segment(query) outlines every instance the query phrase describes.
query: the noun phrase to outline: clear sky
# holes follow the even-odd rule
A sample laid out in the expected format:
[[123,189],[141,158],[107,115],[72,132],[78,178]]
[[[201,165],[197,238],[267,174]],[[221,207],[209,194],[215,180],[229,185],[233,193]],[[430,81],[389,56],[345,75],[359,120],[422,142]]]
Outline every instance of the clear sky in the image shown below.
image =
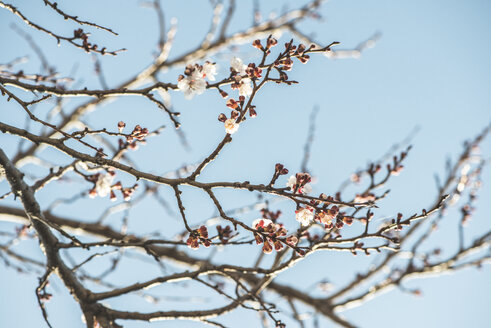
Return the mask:
[[[258,117],[243,124],[218,161],[206,168],[201,180],[268,182],[275,163],[281,162],[293,172],[299,171],[312,107],[320,107],[309,167],[315,178],[314,193],[333,193],[351,173],[383,155],[393,144],[405,138],[415,127],[419,127],[404,172],[390,182],[391,196],[381,202],[377,215],[383,217],[399,212],[412,214],[430,205],[436,194],[434,174],[443,174],[447,157],[456,159],[464,141],[473,137],[491,121],[491,2],[486,0],[461,1],[449,0],[376,1],[334,0],[322,5],[322,20],[300,24],[302,31],[313,36],[319,43],[341,42],[340,48],[351,48],[379,31],[382,36],[374,48],[366,50],[360,59],[331,60],[322,56],[313,56],[308,65],[295,65],[290,77],[301,83],[292,87],[268,85],[256,99]],[[404,286],[423,290],[423,297],[415,297],[397,290],[382,295],[359,307],[343,312],[344,317],[360,327],[491,327],[491,267],[485,266],[481,270],[469,269],[450,275],[407,282]],[[102,109],[89,115],[88,121],[95,129],[124,120],[129,127],[138,124],[153,129],[165,124],[168,128],[161,137],[150,140],[134,157],[142,169],[158,173],[168,172],[185,163],[195,163],[209,154],[223,136],[223,126],[216,121],[217,115],[226,109],[217,95],[211,91],[188,101],[179,93],[171,93],[173,106],[183,114],[180,119],[192,150],[182,148],[167,118],[150,103],[133,97],[125,97],[103,105]],[[84,18],[112,28],[121,35],[117,37],[95,30],[92,37],[109,48],[126,47],[128,51],[115,57],[102,57],[103,70],[109,85],[116,86],[152,61],[158,34],[155,13],[142,5],[141,1],[60,1],[60,6]],[[58,48],[54,40],[29,28],[5,10],[0,10],[0,64],[27,53],[31,60],[21,67],[26,71],[35,71],[41,66],[27,44],[10,27],[12,23],[30,33],[63,77],[75,70],[76,87],[100,88],[90,56],[65,44]],[[34,293],[38,278],[32,275],[22,275],[0,264],[0,327],[45,327]],[[306,289],[324,278],[334,283],[347,281],[377,259],[343,254],[322,253],[308,258],[291,271],[279,276],[278,281]],[[201,41],[209,26],[211,7],[208,1],[164,1],[163,5],[168,25],[172,17],[178,17],[178,30],[171,58],[193,48]],[[144,202],[133,210],[128,230],[141,233],[159,230],[165,233],[184,230],[180,221],[166,215],[156,202]],[[47,305],[54,327],[83,327],[79,310],[59,280],[52,281],[55,296]],[[488,166],[483,175],[484,183],[472,222],[466,230],[467,240],[491,228],[491,174]],[[38,1],[15,1],[16,5],[28,16],[68,35],[74,27],[53,14]],[[211,205],[201,193],[185,188],[184,201],[195,224],[215,214]],[[109,204],[108,199],[85,200],[57,209],[59,214],[97,218]],[[452,254],[457,238],[458,210],[453,210],[432,245],[442,245],[445,255]],[[248,46],[225,50],[209,58],[220,65],[219,76],[227,76],[229,59],[236,54],[246,61],[258,60],[259,52]],[[134,259],[122,263],[125,272],[113,276],[120,283],[154,277],[159,271],[140,271]],[[65,187],[49,187],[36,194],[41,204],[49,204],[61,195],[74,195],[83,190],[68,182]],[[220,260],[252,265],[258,250],[248,247],[222,252]],[[231,31],[242,30],[252,22],[251,4],[238,0],[238,10],[231,24]],[[25,118],[21,110],[1,97],[0,102],[0,121],[20,124]],[[256,198],[247,192],[228,192],[218,193],[230,209],[254,202]],[[256,317],[242,310],[222,318],[225,326],[246,327],[243,322]],[[261,1],[263,14],[297,6],[302,1]],[[142,309],[148,305],[136,296],[110,302],[115,307]],[[155,294],[183,296],[190,292],[180,286],[155,289]],[[202,327],[201,322],[156,322],[151,327]],[[10,156],[16,149],[15,138],[0,134],[0,145]],[[19,249],[33,256],[41,254],[35,242],[28,242]],[[162,82],[175,82],[181,69],[160,74]],[[41,157],[68,162],[67,158],[47,149]],[[292,204],[278,202],[277,206],[294,220]],[[195,305],[177,301],[172,305],[179,309],[204,306],[199,301]],[[491,143],[488,139],[481,148],[487,159],[491,154]],[[107,221],[116,227],[120,224],[121,215],[116,215]],[[124,327],[146,327],[146,323],[128,322]],[[13,230],[13,224],[0,222],[0,229]],[[249,222],[258,215],[250,212],[241,219]],[[83,100],[74,99],[67,104],[69,109]],[[0,195],[8,189],[4,180],[0,185]],[[44,173],[30,165],[24,168],[39,174]],[[162,193],[174,205],[171,193],[167,190]],[[320,327],[333,326],[328,320],[322,320]],[[207,251],[200,250],[192,255],[207,256]],[[11,198],[0,202],[14,204]]]

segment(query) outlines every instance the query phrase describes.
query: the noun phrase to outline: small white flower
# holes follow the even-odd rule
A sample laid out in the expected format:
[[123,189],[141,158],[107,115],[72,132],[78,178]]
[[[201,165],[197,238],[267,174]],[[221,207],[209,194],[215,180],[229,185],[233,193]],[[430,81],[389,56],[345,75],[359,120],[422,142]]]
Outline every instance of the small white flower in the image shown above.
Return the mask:
[[252,93],[253,90],[251,80],[248,78],[243,78],[242,80],[241,78],[239,89],[239,95],[242,96],[249,97]]
[[296,220],[301,223],[302,226],[308,226],[313,219],[314,217],[313,208],[309,206],[308,206],[304,208],[300,208],[299,210],[295,211],[296,215]]
[[178,82],[178,89],[184,93],[186,99],[192,99],[195,94],[201,94],[205,91],[206,87],[206,83],[203,77],[195,70],[191,75],[183,78]]
[[296,176],[295,175],[291,175],[288,180],[286,186],[290,188],[292,192],[294,190],[295,186],[295,185],[297,182]]
[[[257,227],[262,227],[264,228],[268,226],[274,222],[271,221],[273,220],[260,218],[255,220],[252,223],[252,228],[257,229],[259,228]],[[262,220],[262,225],[261,223]]]
[[239,73],[241,76],[246,74],[245,72],[247,67],[248,66],[244,65],[242,60],[241,59],[237,57],[233,57],[230,64],[232,69]]
[[95,188],[97,193],[100,197],[104,197],[108,195],[111,191],[111,186],[113,182],[114,178],[114,174],[109,173],[104,175],[99,175],[98,179],[95,185]]
[[234,134],[239,129],[239,125],[240,124],[236,123],[236,119],[229,118],[231,119],[228,119],[224,122],[225,128],[226,133],[230,134]]
[[217,75],[217,68],[216,64],[213,63],[207,62],[203,65],[202,72],[204,79],[205,77],[211,81],[215,81],[215,75]]

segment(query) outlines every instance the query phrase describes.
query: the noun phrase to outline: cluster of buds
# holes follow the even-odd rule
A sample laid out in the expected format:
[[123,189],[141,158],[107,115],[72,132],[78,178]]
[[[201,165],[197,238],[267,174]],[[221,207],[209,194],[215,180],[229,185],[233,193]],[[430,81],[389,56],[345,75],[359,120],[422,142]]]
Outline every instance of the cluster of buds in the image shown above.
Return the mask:
[[367,256],[368,255],[370,254],[368,250],[367,249],[363,249],[364,244],[363,242],[355,241],[352,249],[351,250],[352,254],[356,256],[357,255],[356,251],[359,250],[364,250]]
[[252,42],[252,46],[258,49],[263,51],[265,50],[261,43],[262,42],[258,39],[257,39]]
[[285,43],[285,47],[288,52],[286,58],[279,59],[275,61],[274,66],[279,69],[283,71],[291,71],[293,64],[291,57],[297,57],[302,63],[306,63],[310,57],[308,55],[303,53],[306,51],[305,45],[301,44],[298,47],[292,44],[292,40],[291,42]]
[[388,163],[387,168],[390,172],[391,175],[398,176],[402,171],[404,167],[402,166],[404,165],[397,165],[393,167],[389,164]]
[[396,231],[401,231],[402,229],[402,225],[401,220],[403,216],[401,213],[398,213],[397,215],[397,219],[392,219],[392,224],[396,224],[395,232]]
[[307,63],[310,58],[310,57],[307,53],[311,51],[311,50],[315,48],[315,45],[310,45],[308,49],[304,44],[300,44],[297,46],[293,45],[293,41],[289,41],[291,42],[285,44],[285,48],[289,51],[289,56],[296,57],[300,62],[304,64]]
[[406,151],[401,152],[401,153],[399,157],[395,156],[393,156],[393,165],[387,164],[387,168],[391,175],[397,176],[401,173],[404,167],[400,163],[404,160],[407,155],[408,151],[412,148],[409,146]]
[[[338,205],[333,205],[330,209],[329,207],[334,199],[332,196],[328,196],[322,193],[318,196],[322,201],[316,200],[311,200],[310,203],[312,206],[317,208],[314,219],[321,224],[324,224],[325,229],[331,229],[335,227],[339,231],[345,224],[349,226],[354,222],[353,217],[345,215],[345,212],[340,212]],[[322,208],[318,208],[319,205],[322,205]],[[339,199],[338,194],[336,199]]]
[[221,224],[216,227],[218,235],[218,236],[221,242],[224,244],[228,243],[228,242],[232,236],[232,230],[229,225],[224,227],[226,228],[222,228]]
[[[301,44],[299,44],[299,45],[297,48],[295,53],[294,54],[299,61],[304,64],[307,63],[310,58],[310,56],[305,53],[307,50],[305,45]],[[310,50],[315,46],[311,45],[309,49]]]
[[274,65],[275,67],[280,69],[283,71],[289,71],[292,69],[293,63],[292,59],[289,57],[275,61]]
[[[462,206],[460,210],[462,215],[461,224],[465,227],[470,220],[471,220],[473,212],[475,211],[475,207],[472,206],[472,203],[477,197],[475,193],[474,194],[475,190],[471,190],[471,192],[469,196],[469,200],[466,204]],[[480,184],[479,180],[478,183]]]
[[286,324],[282,323],[281,321],[277,321],[275,327],[276,328],[286,328]]
[[368,168],[367,171],[368,174],[372,176],[379,172],[381,170],[381,166],[382,165],[378,164],[371,163]]
[[275,166],[275,172],[279,175],[285,175],[289,173],[288,169],[285,168],[283,164],[279,163],[278,162]]
[[[229,134],[233,134],[238,131],[239,127],[239,123],[237,123],[237,120],[239,116],[240,115],[238,111],[232,109],[231,113],[230,118],[226,118],[228,117],[223,113],[219,114],[218,119],[219,121],[224,123],[225,131]],[[228,101],[233,100],[232,98]]]
[[262,74],[262,69],[258,67],[256,67],[255,63],[249,63],[245,71],[246,74],[251,78],[261,78]]
[[293,193],[307,194],[311,192],[313,190],[312,189],[309,183],[311,182],[311,178],[310,174],[306,173],[298,173],[295,175],[291,175],[286,185],[290,188]]
[[134,193],[138,187],[137,183],[136,185],[135,183],[132,187],[124,188],[121,189],[122,194],[125,201],[129,201]]
[[367,192],[362,194],[357,194],[354,199],[354,202],[357,203],[363,203],[372,202],[376,200],[376,196],[372,193]]
[[[131,133],[125,136],[126,141],[119,139],[119,149],[129,149],[136,150],[138,147],[138,143],[145,143],[145,139],[148,135],[150,131],[146,128],[142,128],[140,125],[136,125]],[[121,121],[118,124],[118,129],[121,134],[123,131],[126,126],[125,122]]]
[[264,253],[268,254],[272,252],[273,248],[277,251],[282,250],[284,246],[282,242],[278,239],[287,235],[287,231],[282,224],[273,223],[270,219],[258,219],[253,222],[252,227],[258,231],[254,233],[255,238],[257,245],[264,244],[262,249]]
[[231,98],[227,101],[226,106],[234,110],[238,109],[243,107],[245,101],[245,97],[243,96],[239,96],[239,100],[237,102],[235,99]]
[[190,233],[189,237],[186,242],[189,248],[193,249],[197,250],[199,247],[200,242],[203,246],[208,247],[211,245],[211,241],[208,237],[208,234],[207,227],[203,225],[198,229],[192,230]]
[[264,47],[259,39],[257,39],[252,42],[252,46],[264,52],[268,55],[270,54],[270,49],[275,46],[277,45],[277,40],[270,35],[267,39],[266,42],[266,47]]
[[130,143],[134,141],[134,139],[141,141],[147,136],[149,132],[147,128],[143,128],[139,125],[136,125],[130,135],[126,137],[127,142],[131,142]]
[[[84,32],[83,29],[79,28],[79,29],[74,30],[74,34],[73,39],[81,39],[82,41],[82,45],[85,51],[88,52],[92,51],[96,51],[98,47],[97,44],[92,44],[88,42],[88,38],[90,34]],[[101,54],[104,54],[106,48],[102,48],[101,50]]]
[[282,213],[279,209],[275,212],[268,210],[270,209],[264,208],[260,210],[260,211],[262,215],[262,218],[266,220],[271,220],[274,224],[278,220]]
[[369,210],[368,211],[366,217],[362,217],[358,218],[361,223],[366,225],[371,220],[374,215],[374,213]]
[[325,229],[331,229],[335,227],[339,230],[343,228],[344,224],[348,225],[348,226],[352,225],[354,219],[350,216],[346,216],[344,212],[340,212],[339,208],[335,205],[328,209],[328,204],[325,204],[322,209],[317,211],[315,215],[315,220],[324,225]]
[[288,169],[285,168],[283,164],[277,163],[275,166],[275,170],[272,178],[269,184],[271,186],[273,186],[280,175],[285,175],[289,173]]
[[277,40],[270,35],[267,39],[266,43],[266,47],[268,50],[277,45]]
[[314,206],[316,206],[320,204],[323,204],[325,210],[331,203],[329,202],[332,202],[336,200],[340,201],[340,192],[336,193],[335,197],[326,195],[327,194],[321,193],[318,197],[324,201],[312,200],[311,199],[311,204]]

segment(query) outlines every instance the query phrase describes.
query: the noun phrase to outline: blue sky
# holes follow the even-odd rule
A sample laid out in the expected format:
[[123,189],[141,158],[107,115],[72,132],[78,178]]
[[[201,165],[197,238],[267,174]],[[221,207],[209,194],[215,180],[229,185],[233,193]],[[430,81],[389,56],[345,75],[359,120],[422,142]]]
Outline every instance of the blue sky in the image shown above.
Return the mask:
[[[340,48],[350,48],[379,31],[383,35],[374,48],[366,50],[360,59],[330,60],[322,56],[313,56],[308,65],[296,64],[290,76],[301,83],[291,87],[269,84],[256,99],[258,117],[243,124],[219,159],[203,172],[202,180],[269,182],[274,163],[281,162],[293,172],[299,171],[311,109],[320,106],[309,168],[317,180],[313,192],[332,193],[351,173],[384,154],[391,145],[405,138],[415,127],[419,127],[403,173],[390,182],[391,195],[381,202],[377,215],[384,217],[400,212],[411,214],[429,206],[436,192],[433,174],[443,173],[446,157],[456,158],[464,141],[475,135],[491,121],[491,1],[375,1],[333,0],[322,6],[323,20],[301,24],[302,32],[313,35],[319,43],[341,42]],[[484,327],[491,325],[491,315],[488,309],[491,300],[490,267],[485,267],[480,271],[473,269],[442,277],[407,282],[406,287],[422,288],[423,296],[418,298],[394,290],[342,315],[361,327],[465,326]],[[168,128],[161,137],[151,140],[134,155],[142,169],[162,174],[186,163],[195,163],[210,153],[223,136],[223,126],[216,121],[217,114],[226,110],[218,94],[210,93],[186,101],[181,94],[172,93],[173,107],[182,113],[181,122],[191,147],[190,152],[182,148],[167,118],[150,103],[134,97],[125,97],[103,105],[101,109],[89,115],[87,120],[96,128],[123,121],[129,126],[140,124],[152,130],[165,123]],[[102,58],[104,73],[110,86],[116,86],[152,61],[157,37],[155,13],[137,1],[114,1],[60,2],[66,10],[112,28],[120,34],[117,38],[101,31],[93,31],[93,39],[110,48],[127,47],[128,51],[118,56]],[[14,23],[33,36],[64,77],[75,68],[79,87],[99,88],[89,55],[68,45],[57,46],[55,41],[29,28],[3,10],[0,15],[0,63],[29,52],[31,60],[22,67],[25,71],[36,71],[40,65],[27,45],[9,26]],[[0,308],[0,326],[37,327],[42,320],[34,294],[37,279],[0,267],[0,297],[9,299]],[[304,289],[325,277],[334,283],[346,281],[376,259],[344,254],[324,253],[311,257],[277,279]],[[179,26],[171,58],[195,47],[208,29],[211,10],[208,1],[163,1],[167,24],[175,16]],[[147,201],[133,210],[129,230],[142,233],[162,229],[167,232],[184,230],[178,220],[166,216],[155,202]],[[82,327],[79,310],[59,281],[53,281],[56,295],[47,307],[55,327]],[[473,220],[467,230],[468,238],[490,228],[491,194],[489,169],[484,171],[484,183]],[[73,27],[40,5],[18,0],[15,4],[28,16],[68,35]],[[215,214],[205,194],[184,188],[189,217],[195,224]],[[98,216],[109,203],[107,199],[86,200],[58,208],[59,214],[82,213],[89,219]],[[210,59],[219,63],[221,77],[227,74],[229,59],[236,54],[247,61],[258,60],[259,52],[249,46],[226,50]],[[123,263],[124,272],[113,277],[119,282],[148,279],[158,274],[158,270],[142,272],[131,259]],[[459,215],[455,209],[442,228],[434,245],[452,245],[457,237],[455,226]],[[0,121],[19,124],[25,120],[21,110],[4,99],[0,101]],[[231,208],[254,202],[256,198],[249,193],[227,191],[216,193]],[[250,4],[241,1],[231,25],[231,31],[241,30],[251,22]],[[254,262],[257,249],[240,248],[220,255],[224,261]],[[39,192],[37,196],[41,204],[49,204],[60,195],[60,186],[53,186]],[[223,317],[224,324],[239,328],[238,322],[255,316],[241,310]],[[265,17],[269,11],[297,5],[298,1],[267,1],[262,6]],[[112,306],[143,308],[147,305],[135,296],[112,302]],[[0,145],[12,155],[17,139],[1,134]],[[201,323],[179,322],[160,322],[153,327],[201,327]],[[165,286],[155,291],[167,295],[187,295],[185,288]],[[162,82],[175,82],[181,68],[160,74]],[[47,149],[41,156],[67,162],[67,158]],[[30,254],[41,254],[33,241],[22,249]],[[67,195],[81,192],[77,184],[68,184]],[[491,143],[488,139],[482,146],[482,152],[489,158]],[[276,207],[293,213],[293,205],[282,202]],[[249,222],[257,217],[257,213],[248,213],[242,219]],[[107,221],[117,227],[121,216],[116,215]],[[170,190],[163,190],[163,196],[174,204]],[[128,322],[127,327],[146,327],[142,323]],[[73,99],[67,105],[72,108],[83,100]],[[175,307],[203,306],[176,302]],[[33,172],[44,172],[30,165],[25,167]],[[0,228],[13,229],[11,224],[0,223]],[[0,192],[7,190],[6,182],[1,182]],[[202,250],[192,255],[207,256]],[[455,249],[445,248],[447,256]],[[194,296],[202,289],[195,287]],[[331,324],[323,321],[321,327]]]

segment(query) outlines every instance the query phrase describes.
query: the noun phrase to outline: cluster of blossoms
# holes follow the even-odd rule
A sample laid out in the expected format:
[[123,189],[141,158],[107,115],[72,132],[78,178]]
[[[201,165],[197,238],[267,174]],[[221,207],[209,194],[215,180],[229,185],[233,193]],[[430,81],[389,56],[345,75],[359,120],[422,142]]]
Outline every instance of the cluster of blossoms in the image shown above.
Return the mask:
[[338,207],[335,205],[328,209],[324,209],[320,211],[316,214],[316,220],[317,220],[324,225],[326,229],[331,229],[335,226],[339,230],[345,225],[343,224],[350,225],[353,223],[353,217],[350,216],[346,216],[344,212],[340,212]]
[[114,191],[120,190],[125,201],[129,201],[133,193],[134,193],[138,186],[137,184],[131,187],[127,188],[123,188],[121,182],[113,183],[116,173],[113,171],[109,171],[105,174],[98,173],[87,177],[88,180],[94,183],[94,187],[89,191],[89,197],[94,198],[97,196],[102,197],[106,197],[109,193],[111,201],[115,201],[117,199],[116,195]]
[[[259,232],[254,234],[257,245],[264,244],[262,249],[264,253],[268,254],[272,252],[273,248],[277,251],[281,251],[284,247],[283,242],[278,239],[287,235],[287,231],[282,224],[278,224],[268,219],[261,218],[256,220],[252,223],[252,227]],[[286,243],[294,247],[295,247],[298,242],[298,238],[294,236],[290,236],[285,239]]]
[[203,246],[208,247],[211,245],[211,241],[208,237],[208,232],[207,227],[203,225],[198,229],[196,229],[190,232],[190,236],[188,238],[186,242],[189,248],[196,250],[200,247],[199,246],[200,242]]
[[[149,135],[149,131],[147,128],[143,128],[139,125],[136,125],[133,130],[130,134],[125,136],[125,142],[123,139],[119,139],[119,149],[128,149],[135,150],[139,147],[137,141],[141,143],[145,143],[145,138]],[[118,129],[121,134],[123,131],[126,126],[125,122],[121,121],[118,124]]]
[[255,67],[255,63],[251,63],[246,66],[240,58],[234,57],[230,63],[231,76],[234,81],[231,86],[232,89],[239,89],[239,95],[242,96],[247,97],[251,95],[253,90],[252,86],[252,82],[251,78],[261,78],[262,69]]
[[178,79],[178,89],[183,92],[186,98],[189,99],[193,98],[195,94],[196,95],[202,94],[205,90],[207,85],[205,78],[211,81],[215,81],[215,76],[217,73],[217,69],[215,63],[207,62],[203,65],[195,64],[186,66],[184,73],[184,75],[180,75]]
[[296,215],[296,220],[303,226],[308,226],[314,218],[314,208],[310,206],[305,206],[307,207],[300,207],[295,211]]
[[310,184],[309,183],[311,182],[311,178],[310,174],[306,173],[297,173],[296,175],[292,175],[287,182],[286,186],[290,188],[293,193],[307,194],[311,192],[312,192],[312,188]]
[[[324,225],[325,229],[331,229],[335,227],[339,230],[345,225],[343,224],[351,225],[353,222],[353,217],[349,216],[346,216],[344,212],[340,212],[339,207],[335,205],[329,208],[330,203],[328,202],[334,200],[332,196],[328,196],[324,194],[320,194],[319,198],[320,198],[326,201],[311,200],[310,202],[311,206],[300,207],[295,211],[296,215],[296,220],[301,223],[302,226],[307,226],[314,220]],[[317,207],[322,204],[321,208]]]
[[333,227],[333,221],[337,216],[339,212],[339,210],[337,206],[332,206],[331,208],[324,211],[319,211],[321,212],[317,213],[316,218],[320,223],[324,224],[326,229],[332,229]]

